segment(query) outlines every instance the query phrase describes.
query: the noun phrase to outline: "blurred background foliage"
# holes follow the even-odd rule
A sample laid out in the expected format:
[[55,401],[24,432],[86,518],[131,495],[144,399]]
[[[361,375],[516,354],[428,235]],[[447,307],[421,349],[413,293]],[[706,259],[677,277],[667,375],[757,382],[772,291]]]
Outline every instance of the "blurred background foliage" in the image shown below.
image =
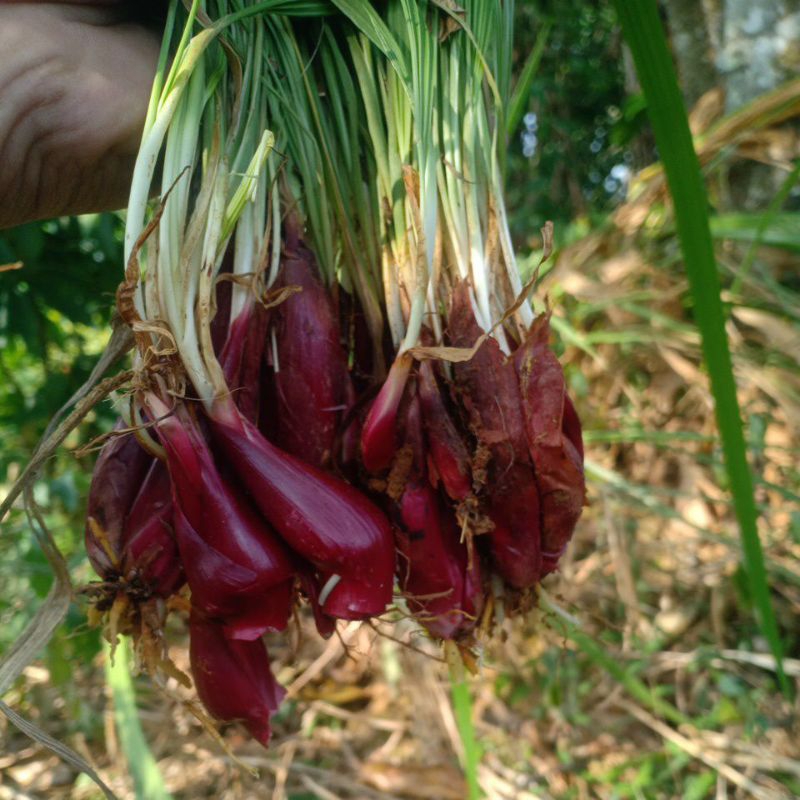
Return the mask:
[[[0,486],[9,485],[25,463],[54,414],[86,380],[108,338],[108,325],[119,274],[122,229],[118,215],[106,214],[34,223],[0,233],[0,264],[23,264],[0,275]],[[79,459],[69,451],[84,440],[107,429],[114,418],[109,406],[100,406],[48,466],[44,479],[36,486],[36,496],[46,513],[46,520],[77,578],[88,580],[91,574],[82,549],[84,508],[93,458]],[[50,568],[21,510],[14,510],[4,522],[0,546],[0,648],[4,652],[21,631],[47,593],[52,580]],[[99,648],[99,636],[85,627],[85,609],[74,605],[67,623],[48,647],[47,661],[54,684],[64,686],[73,678],[73,663],[89,663]],[[75,724],[86,725],[89,721],[85,714],[75,713]]]
[[[486,668],[474,684],[476,727],[485,753],[480,778],[488,797],[723,798],[728,786],[769,800],[800,795],[798,708],[781,699],[739,567],[740,551],[674,225],[640,94],[610,5],[592,0],[519,0],[515,63],[520,71],[538,41],[544,45],[519,127],[511,133],[507,185],[512,228],[525,270],[537,263],[538,229],[547,218],[555,221],[558,252],[545,268],[541,290],[548,293],[567,374],[586,428],[590,504],[560,576],[545,587],[561,606],[581,618],[595,639],[571,638],[571,623],[548,611],[510,629],[506,640],[486,654]],[[707,182],[718,261],[757,492],[769,575],[792,678],[800,677],[800,453],[797,446],[800,423],[800,309],[798,188],[800,89],[796,82],[771,95],[786,74],[774,70],[774,84],[748,93],[723,58],[727,44],[717,40],[717,59],[687,51],[680,1],[663,3],[679,70],[707,68],[686,94]],[[122,273],[121,220],[115,213],[43,222],[0,233],[0,265],[24,264],[0,273],[0,492],[13,481],[52,416],[83,382],[108,338],[113,295]],[[349,729],[349,714],[409,719],[421,709],[387,702],[373,710],[380,687],[418,683],[426,685],[428,666],[384,640],[359,662],[341,655],[337,673],[313,682],[313,692],[287,704],[277,721],[277,749],[300,729],[310,781],[324,769],[400,797],[420,797],[393,772],[362,769],[376,742]],[[40,672],[28,672],[14,705],[72,743],[79,737],[123,795],[131,785],[109,754],[108,730],[103,728],[99,635],[85,626],[85,605],[78,601],[44,655]],[[49,464],[35,491],[78,585],[93,579],[82,550],[82,516],[93,459],[72,452],[112,424],[113,410],[107,402],[98,407]],[[49,589],[50,573],[20,509],[3,521],[0,550],[0,653],[12,643]],[[177,797],[247,797],[248,780],[227,770],[202,772],[214,746],[175,753],[195,726],[163,717],[162,701],[140,682],[148,734]],[[9,778],[48,797],[91,797],[72,774],[59,786],[23,782]],[[271,651],[290,679],[320,655],[307,649]],[[437,750],[422,734],[406,758],[433,758]],[[432,721],[425,735],[440,730],[443,752],[458,752],[443,722]],[[738,105],[726,105],[725,84],[735,75]],[[288,798],[320,797],[304,783]],[[750,3],[770,18],[775,2]],[[231,780],[246,793],[226,795]],[[700,33],[711,41],[716,22]]]
[[578,217],[602,217],[622,195],[623,183],[618,176],[626,174],[635,159],[631,144],[642,131],[644,105],[641,94],[626,95],[621,37],[611,5],[580,0],[535,0],[519,4],[516,57],[519,70],[540,36],[544,36],[544,50],[531,89],[526,114],[510,145],[508,193],[513,233],[522,241],[537,231],[546,220],[553,220],[559,228]]

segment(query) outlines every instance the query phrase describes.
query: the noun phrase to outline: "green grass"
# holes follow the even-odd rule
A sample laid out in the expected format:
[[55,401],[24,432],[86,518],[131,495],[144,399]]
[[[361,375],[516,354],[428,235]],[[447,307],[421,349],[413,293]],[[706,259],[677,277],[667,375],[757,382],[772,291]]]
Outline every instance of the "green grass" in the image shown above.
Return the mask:
[[445,645],[445,650],[450,667],[450,682],[454,714],[463,749],[463,761],[462,765],[467,783],[468,793],[468,800],[480,800],[484,795],[479,785],[478,770],[482,756],[482,750],[476,735],[473,717],[473,707],[470,689],[466,676],[466,672],[456,648],[449,641]]
[[534,45],[529,54],[521,71],[510,100],[506,121],[506,134],[510,139],[516,135],[518,127],[527,109],[530,99],[530,94],[547,42],[548,37],[553,25],[552,21],[547,20],[542,25],[537,35]]
[[[767,208],[757,221],[749,247],[731,287],[731,293],[735,296],[739,295],[754,264],[758,248],[763,244],[776,245],[797,251],[800,250],[800,227],[797,214],[781,213],[781,209],[800,178],[800,160],[798,160]],[[739,218],[730,220],[733,234],[740,233],[745,226],[741,218],[748,215],[739,215]]]
[[602,644],[578,629],[574,627],[569,629],[566,634],[595,664],[601,667],[613,677],[617,683],[623,687],[629,695],[661,717],[668,720],[676,725],[691,724],[692,720],[678,710],[675,706],[659,697],[657,693],[636,677],[634,670],[636,665],[624,665],[615,657],[609,654]]
[[481,750],[477,742],[472,717],[472,705],[469,687],[465,681],[454,682],[451,687],[455,717],[464,749],[464,768],[469,794],[469,800],[479,800],[483,795],[478,782],[478,768],[481,758]]
[[115,721],[122,749],[128,763],[129,772],[134,784],[136,800],[171,800],[171,796],[165,786],[157,763],[148,746],[139,718],[135,690],[131,677],[129,664],[131,657],[129,641],[126,637],[120,637],[114,656],[113,662],[110,657],[110,649],[108,645],[103,646],[106,660],[106,678],[112,692]]

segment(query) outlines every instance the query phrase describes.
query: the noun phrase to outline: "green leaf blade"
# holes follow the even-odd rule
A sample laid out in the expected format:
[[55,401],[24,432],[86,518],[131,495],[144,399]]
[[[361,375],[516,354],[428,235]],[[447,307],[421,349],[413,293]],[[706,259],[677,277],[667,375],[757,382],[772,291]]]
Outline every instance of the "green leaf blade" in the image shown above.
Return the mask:
[[110,657],[110,649],[108,645],[104,646],[106,661],[106,678],[112,693],[115,720],[121,744],[127,760],[137,800],[173,800],[166,788],[160,769],[148,745],[140,723],[134,687],[129,670],[130,656],[130,646],[126,638],[121,638],[116,648],[113,663]]

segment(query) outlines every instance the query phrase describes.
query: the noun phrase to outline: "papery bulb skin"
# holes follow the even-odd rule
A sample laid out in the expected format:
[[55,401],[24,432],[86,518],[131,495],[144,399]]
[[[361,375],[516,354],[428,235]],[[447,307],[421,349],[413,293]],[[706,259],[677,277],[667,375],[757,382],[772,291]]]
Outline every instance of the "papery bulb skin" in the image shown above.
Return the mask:
[[412,358],[407,352],[397,356],[382,387],[372,404],[363,425],[361,435],[361,451],[363,463],[368,472],[375,473],[381,472],[389,467],[398,447],[398,413],[409,375],[412,362]]
[[[89,492],[85,533],[85,544],[88,557],[96,573],[106,581],[119,576],[121,566],[125,521],[154,459],[140,445],[132,433],[115,437],[106,442],[96,462]],[[115,427],[118,431],[124,426],[121,420]]]
[[300,291],[286,297],[274,310],[273,330],[275,338],[274,369],[274,403],[264,413],[275,415],[274,442],[282,450],[320,468],[328,468],[331,463],[336,436],[347,401],[349,377],[346,354],[341,344],[338,315],[330,294],[323,284],[313,254],[300,242],[293,243],[290,239],[284,250],[280,280],[281,287],[299,287]]
[[235,638],[255,639],[268,629],[282,629],[288,620],[294,571],[291,554],[233,482],[218,471],[210,449],[190,414],[179,407],[173,415],[160,414],[159,431],[167,453],[167,461],[172,482],[176,538],[195,605],[208,616],[225,619],[227,634]]
[[123,539],[122,573],[130,587],[137,587],[146,595],[152,594],[167,599],[183,585],[185,578],[174,532],[172,499],[169,475],[165,464],[152,458],[152,464],[134,502],[125,524]]
[[203,704],[212,716],[223,722],[242,722],[256,740],[266,747],[271,736],[270,717],[278,708],[286,692],[278,683],[272,673],[267,650],[262,640],[240,641],[228,639],[220,624],[204,619],[194,611],[190,619],[190,660],[192,674],[197,692]]
[[419,368],[418,390],[429,452],[429,460],[436,478],[440,479],[449,497],[455,501],[464,500],[471,492],[472,487],[469,452],[463,438],[460,434],[445,404],[430,361],[423,361]]
[[[522,398],[514,364],[504,357],[496,340],[489,337],[471,360],[454,365],[455,383],[479,447],[490,455],[482,480],[481,494],[496,529],[489,534],[491,550],[498,573],[513,587],[521,589],[533,586],[540,579],[542,566],[541,521],[541,502],[537,479],[528,446]],[[474,317],[466,284],[462,283],[453,292],[448,334],[455,347],[471,347],[482,333]]]
[[554,571],[573,533],[585,501],[585,482],[583,464],[583,446],[580,423],[574,407],[566,394],[566,385],[562,368],[549,345],[549,318],[543,315],[534,320],[524,341],[515,353],[514,360],[522,395],[526,434],[530,453],[536,472],[541,501],[542,531],[542,575]]
[[[514,462],[527,462],[529,458],[522,407],[522,400],[513,364],[505,358],[496,339],[489,337],[470,360],[457,363],[453,367],[455,382],[476,438],[491,450],[493,459],[501,471]],[[473,314],[466,283],[462,283],[453,290],[448,331],[451,344],[456,347],[470,348],[483,333]]]
[[513,587],[519,589],[530,588],[538,582],[542,573],[541,530],[541,509],[538,487],[530,467],[524,464],[514,464],[493,479],[488,495],[489,518],[495,523],[495,528],[488,535],[490,549],[497,572]]
[[264,516],[288,545],[298,554],[311,563],[320,574],[337,578],[320,602],[324,612],[330,616],[347,619],[359,619],[383,613],[391,600],[395,555],[392,535],[387,519],[365,496],[352,486],[281,450],[261,436],[258,430],[237,412],[233,405],[223,400],[212,411],[214,436],[221,450]]
[[406,598],[409,609],[432,635],[444,639],[456,639],[468,633],[474,626],[482,608],[480,569],[477,554],[470,566],[466,546],[459,541],[459,533],[452,511],[440,499],[426,480],[410,480],[407,485],[400,503],[401,526],[397,533],[399,551],[398,566],[399,586]]
[[582,426],[576,410],[573,403],[568,394],[564,394],[564,411],[562,423],[562,427],[564,435],[572,444],[582,464],[584,457],[584,446],[582,436]]

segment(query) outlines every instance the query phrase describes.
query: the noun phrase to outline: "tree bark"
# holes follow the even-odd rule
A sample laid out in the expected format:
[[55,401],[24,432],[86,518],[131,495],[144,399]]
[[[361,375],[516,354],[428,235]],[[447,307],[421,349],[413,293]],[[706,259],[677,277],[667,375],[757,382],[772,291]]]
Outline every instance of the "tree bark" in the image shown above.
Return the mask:
[[[800,73],[800,0],[662,0],[685,100],[689,109],[704,92],[717,84],[725,90],[725,111],[729,114]],[[748,210],[763,208],[775,194],[785,174],[779,170],[751,162],[739,161],[731,164],[729,175],[729,201],[732,206]]]
[[668,26],[671,38],[673,52],[686,104],[690,109],[704,93],[718,84],[718,76],[714,62],[715,54],[708,23],[703,5],[696,0],[669,0],[665,5]]
[[763,93],[773,89],[790,78],[796,76],[800,65],[800,0],[726,0],[723,5],[721,18],[722,36],[715,63],[726,88],[726,110],[733,111]]

